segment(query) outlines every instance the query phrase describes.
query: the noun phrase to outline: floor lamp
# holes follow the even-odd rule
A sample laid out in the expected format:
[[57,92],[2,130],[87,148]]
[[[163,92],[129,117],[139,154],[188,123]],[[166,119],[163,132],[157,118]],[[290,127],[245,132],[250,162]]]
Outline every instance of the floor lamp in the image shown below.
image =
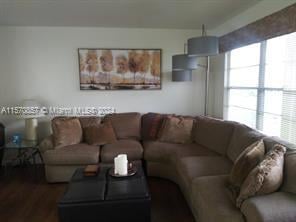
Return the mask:
[[192,70],[196,69],[198,68],[197,59],[197,58],[193,56],[188,56],[190,55],[186,54],[187,48],[187,44],[184,44],[184,54],[179,54],[172,56],[172,81],[177,82],[192,81]]
[[24,138],[26,142],[36,143],[37,145],[38,138],[38,134],[37,130],[38,126],[38,120],[36,120],[44,115],[39,111],[41,110],[38,111],[35,109],[39,109],[41,107],[39,103],[37,101],[33,100],[24,100],[22,105],[24,108],[29,110],[32,109],[36,110],[36,111],[30,112],[26,115],[21,116],[25,119],[25,136]]
[[206,33],[205,27],[203,24],[202,29],[202,36],[188,39],[187,46],[188,44],[188,56],[191,57],[205,57],[207,58],[207,62],[206,66],[201,66],[206,68],[205,90],[204,114],[205,116],[208,115],[208,105],[209,85],[210,64],[210,56],[219,54],[219,44],[218,37],[214,36],[207,36]]

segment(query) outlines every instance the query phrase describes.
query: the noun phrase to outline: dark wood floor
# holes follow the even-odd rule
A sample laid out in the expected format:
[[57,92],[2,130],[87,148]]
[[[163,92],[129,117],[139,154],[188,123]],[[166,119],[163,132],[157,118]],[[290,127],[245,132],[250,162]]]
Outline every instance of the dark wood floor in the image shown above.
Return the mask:
[[[0,172],[0,221],[7,222],[58,222],[57,211],[57,201],[59,200],[63,193],[67,184],[47,184],[44,178],[42,166],[40,167],[37,173],[38,177],[35,176],[34,169],[27,167],[23,168],[14,168],[8,171],[6,175],[3,174],[3,168]],[[156,178],[149,178],[148,181],[152,198],[152,222],[194,222],[194,219],[182,194],[177,186],[170,181]]]

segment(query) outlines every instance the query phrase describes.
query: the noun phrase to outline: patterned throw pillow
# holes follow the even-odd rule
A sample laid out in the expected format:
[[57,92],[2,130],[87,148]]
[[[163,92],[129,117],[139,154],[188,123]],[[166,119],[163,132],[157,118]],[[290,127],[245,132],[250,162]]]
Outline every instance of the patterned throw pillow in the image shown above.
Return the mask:
[[286,148],[281,145],[275,145],[270,152],[267,153],[261,163],[254,168],[247,177],[243,183],[241,187],[239,195],[236,202],[237,207],[240,208],[243,201],[253,196],[267,194],[274,192],[281,186],[283,179],[284,156],[286,152]]

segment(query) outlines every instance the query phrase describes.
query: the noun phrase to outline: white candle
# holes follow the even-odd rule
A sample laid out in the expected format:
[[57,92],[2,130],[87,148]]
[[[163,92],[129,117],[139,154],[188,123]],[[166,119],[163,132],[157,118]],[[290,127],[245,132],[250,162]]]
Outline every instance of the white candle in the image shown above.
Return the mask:
[[114,160],[114,174],[118,174],[118,157],[115,157]]
[[118,155],[115,159],[115,172],[119,174],[120,175],[127,175],[128,173],[128,164],[127,155],[125,154],[122,154]]

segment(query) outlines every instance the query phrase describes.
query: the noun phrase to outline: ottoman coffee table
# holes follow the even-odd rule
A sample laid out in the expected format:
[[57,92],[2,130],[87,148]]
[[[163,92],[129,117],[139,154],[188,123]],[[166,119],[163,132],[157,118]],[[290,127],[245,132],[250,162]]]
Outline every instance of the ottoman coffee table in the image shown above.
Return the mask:
[[91,177],[85,177],[83,174],[83,168],[77,169],[73,176],[65,193],[58,204],[58,212],[60,222],[112,222],[128,221],[133,222],[150,222],[150,202],[151,198],[149,192],[145,175],[141,166],[137,166],[137,173],[130,177],[126,177],[116,178],[109,175],[110,167],[101,167],[101,169],[97,176]]

